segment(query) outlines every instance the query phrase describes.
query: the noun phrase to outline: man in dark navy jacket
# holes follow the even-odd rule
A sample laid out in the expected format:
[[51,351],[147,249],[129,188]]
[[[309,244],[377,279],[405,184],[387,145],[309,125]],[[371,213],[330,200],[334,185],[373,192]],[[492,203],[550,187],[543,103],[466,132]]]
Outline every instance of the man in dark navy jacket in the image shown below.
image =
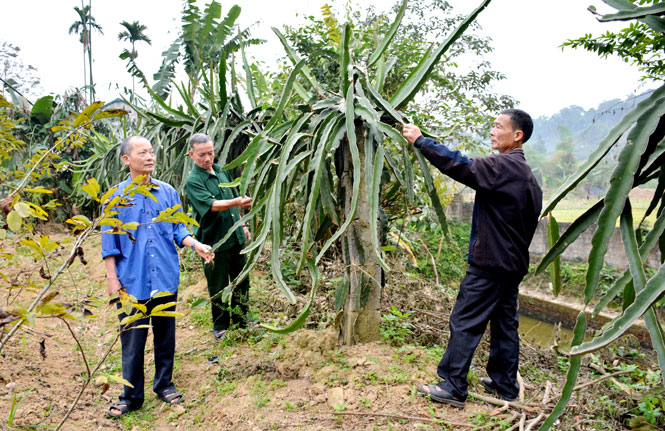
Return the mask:
[[436,167],[444,174],[476,190],[468,257],[469,266],[460,287],[456,302],[450,317],[450,340],[436,373],[443,380],[437,384],[418,386],[418,390],[436,401],[462,407],[466,401],[468,383],[467,376],[473,355],[489,322],[491,329],[490,354],[486,369],[490,378],[480,380],[486,390],[509,402],[515,400],[519,391],[517,380],[519,349],[517,303],[519,283],[527,272],[529,261],[528,248],[535,232],[542,205],[542,192],[525,160],[522,145],[530,138],[533,128],[531,117],[523,110],[509,109],[499,114],[490,133],[492,149],[499,152],[486,157],[468,158],[459,151],[453,151],[429,138],[424,138],[416,125],[404,125],[403,135]]

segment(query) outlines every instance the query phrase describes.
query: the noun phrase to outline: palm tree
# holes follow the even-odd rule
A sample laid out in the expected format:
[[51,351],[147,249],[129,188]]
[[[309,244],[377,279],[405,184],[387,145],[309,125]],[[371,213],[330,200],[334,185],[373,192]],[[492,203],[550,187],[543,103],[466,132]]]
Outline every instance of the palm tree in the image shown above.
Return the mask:
[[[119,57],[123,59],[128,58],[135,60],[138,54],[135,48],[135,43],[139,41],[143,41],[150,45],[151,45],[151,39],[144,33],[148,26],[141,24],[137,21],[130,23],[126,21],[122,21],[120,24],[125,27],[126,30],[119,33],[118,38],[119,41],[128,40],[131,44],[131,52],[125,49]],[[135,78],[132,74],[132,97],[134,93],[134,85]]]
[[87,53],[89,68],[90,102],[94,102],[94,87],[92,71],[91,42],[91,33],[93,29],[103,35],[102,27],[96,23],[95,19],[91,14],[91,5],[83,6],[81,8],[73,7],[79,16],[79,21],[75,21],[69,28],[69,34],[78,34],[83,47],[84,88],[88,84],[87,79],[86,65],[85,65]]

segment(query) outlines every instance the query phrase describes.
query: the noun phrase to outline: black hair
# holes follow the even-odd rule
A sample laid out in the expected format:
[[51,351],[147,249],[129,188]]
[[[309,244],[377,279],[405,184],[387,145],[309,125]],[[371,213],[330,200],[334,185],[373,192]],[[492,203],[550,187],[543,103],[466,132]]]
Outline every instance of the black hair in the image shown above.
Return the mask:
[[533,123],[532,119],[530,115],[524,111],[519,109],[506,109],[499,114],[505,114],[509,116],[514,129],[522,131],[524,136],[522,143],[526,143],[532,135],[533,127]]

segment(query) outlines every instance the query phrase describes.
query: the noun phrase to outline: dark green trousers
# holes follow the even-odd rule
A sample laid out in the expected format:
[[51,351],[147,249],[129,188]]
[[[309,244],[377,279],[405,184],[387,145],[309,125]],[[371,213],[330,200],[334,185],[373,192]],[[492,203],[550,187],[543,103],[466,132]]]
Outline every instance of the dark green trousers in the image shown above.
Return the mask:
[[215,252],[215,259],[209,264],[204,264],[204,271],[211,300],[211,305],[213,328],[216,331],[227,329],[233,324],[242,327],[247,327],[247,318],[249,298],[249,277],[234,287],[230,302],[222,303],[221,293],[229,284],[240,273],[246,262],[246,257],[240,253],[242,245],[237,244],[230,249]]

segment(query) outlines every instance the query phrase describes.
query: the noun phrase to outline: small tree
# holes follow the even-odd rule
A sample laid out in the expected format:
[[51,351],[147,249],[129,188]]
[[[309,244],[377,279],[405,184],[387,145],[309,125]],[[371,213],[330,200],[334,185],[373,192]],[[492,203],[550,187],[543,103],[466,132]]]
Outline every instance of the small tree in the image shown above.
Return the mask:
[[[73,7],[79,16],[79,20],[74,22],[69,29],[69,34],[78,34],[83,50],[84,87],[89,85],[90,103],[94,103],[94,86],[92,68],[92,30],[98,31],[101,34],[103,34],[102,27],[96,23],[95,19],[91,14],[91,5],[79,7]],[[86,56],[88,63],[88,70],[86,73]]]
[[[243,154],[227,165],[226,169],[245,165],[239,183],[242,193],[249,191],[256,199],[252,209],[230,232],[247,220],[257,219],[254,239],[245,249],[250,259],[238,279],[246,277],[264,249],[267,237],[271,239],[271,270],[275,282],[292,303],[296,300],[282,274],[280,258],[286,220],[298,220],[296,227],[299,243],[298,272],[307,267],[312,277],[312,288],[309,302],[294,321],[284,328],[265,327],[281,332],[289,332],[301,326],[307,318],[320,276],[318,268],[322,257],[339,239],[344,261],[344,282],[339,284],[336,294],[336,305],[342,312],[342,337],[345,344],[378,339],[383,273],[388,267],[384,260],[379,235],[379,207],[386,178],[394,178],[408,200],[413,201],[415,195],[412,164],[418,161],[423,168],[427,191],[445,228],[445,217],[426,162],[421,154],[406,143],[396,125],[406,122],[401,112],[423,87],[435,65],[490,1],[485,0],[436,47],[424,55],[408,76],[387,100],[376,83],[384,82],[388,72],[384,66],[389,47],[405,13],[406,1],[402,2],[396,18],[378,43],[372,55],[365,60],[355,58],[353,25],[342,25],[336,57],[339,84],[332,88],[322,85],[278,30],[274,29],[294,66],[283,88],[279,102],[261,132],[255,135]],[[287,106],[297,104],[297,110],[286,110]],[[293,198],[296,203],[295,207],[289,204]],[[223,294],[230,294],[231,286]]]
[[[27,144],[14,136],[15,125],[8,114],[12,106],[0,93],[0,178],[4,189],[12,190],[0,203],[3,225],[7,224],[8,230],[0,229],[2,280],[2,288],[6,293],[6,301],[0,309],[0,352],[5,357],[7,345],[24,326],[34,326],[44,319],[57,319],[66,327],[72,338],[72,347],[65,350],[81,356],[85,369],[80,373],[82,382],[55,429],[60,430],[73,411],[87,387],[93,382],[105,391],[111,382],[131,385],[127,381],[113,374],[100,374],[101,367],[112,351],[122,331],[132,322],[146,316],[146,307],[127,294],[120,294],[121,311],[128,315],[120,322],[121,328],[104,347],[95,361],[70,323],[77,320],[75,310],[80,309],[89,315],[90,298],[77,298],[73,304],[59,294],[64,290],[62,280],[77,259],[86,264],[82,246],[91,238],[100,234],[98,228],[103,225],[113,226],[106,234],[131,234],[140,225],[136,222],[124,223],[114,217],[120,207],[133,205],[133,195],[140,194],[155,198],[150,192],[150,185],[140,183],[142,177],[138,177],[113,199],[109,200],[116,187],[101,194],[101,188],[93,177],[80,187],[83,193],[99,207],[104,204],[104,208],[91,218],[81,215],[73,216],[65,222],[72,227],[71,233],[59,239],[39,232],[36,228],[39,221],[48,221],[59,204],[55,199],[42,206],[35,203],[34,195],[52,195],[53,191],[39,186],[38,181],[42,176],[67,168],[61,157],[69,147],[80,147],[87,143],[93,130],[93,124],[105,119],[125,115],[123,110],[101,110],[103,102],[95,102],[79,114],[73,113],[50,130],[56,137],[54,145],[48,149],[38,150],[17,169],[9,162],[15,154],[23,151]],[[196,223],[175,206],[162,211],[152,222]],[[149,316],[175,316],[174,312],[156,309]],[[33,261],[27,268],[21,262]]]
[[[118,34],[118,40],[122,41],[125,40],[129,41],[131,45],[131,51],[125,49],[120,55],[121,60],[129,58],[134,62],[138,55],[135,46],[136,42],[142,41],[148,43],[146,44],[151,45],[151,40],[145,33],[147,27],[137,21],[130,23],[126,21],[122,21],[120,24],[126,29]],[[132,74],[132,98],[133,100],[135,89],[135,76]]]

